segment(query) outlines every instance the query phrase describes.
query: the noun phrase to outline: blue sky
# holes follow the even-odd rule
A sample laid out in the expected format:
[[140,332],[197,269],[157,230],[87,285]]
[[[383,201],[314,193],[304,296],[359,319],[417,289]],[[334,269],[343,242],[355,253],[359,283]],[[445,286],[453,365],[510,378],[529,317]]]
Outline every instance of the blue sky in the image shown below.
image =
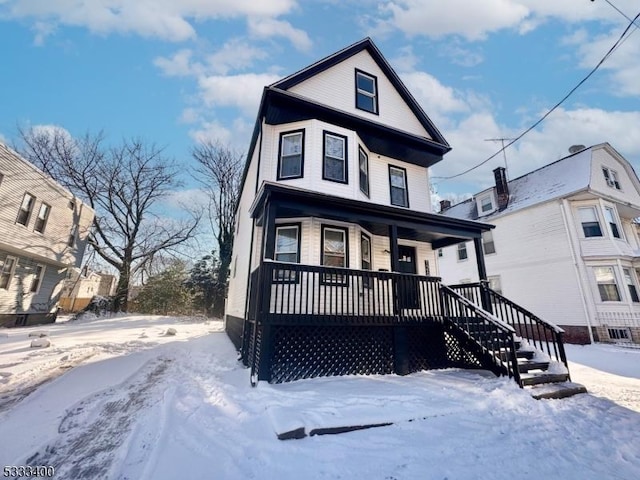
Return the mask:
[[[364,37],[370,35],[454,149],[432,172],[435,177],[452,176],[494,154],[498,145],[484,139],[517,136],[581,80],[611,46],[629,22],[605,0],[447,0],[181,0],[0,0],[0,42],[2,49],[0,104],[0,138],[11,144],[19,126],[57,125],[76,135],[88,131],[104,130],[112,141],[134,136],[166,146],[169,153],[187,166],[190,162],[189,149],[204,138],[216,139],[243,150],[247,148],[262,87]],[[608,141],[639,169],[640,156],[640,33],[633,33],[591,79],[541,125],[506,152],[511,179],[563,156],[571,144],[589,145]],[[491,183],[491,170],[504,162],[501,155],[482,167],[454,180],[435,180],[439,197],[456,196],[477,192]],[[627,15],[634,18],[640,8],[636,0],[610,0]]]

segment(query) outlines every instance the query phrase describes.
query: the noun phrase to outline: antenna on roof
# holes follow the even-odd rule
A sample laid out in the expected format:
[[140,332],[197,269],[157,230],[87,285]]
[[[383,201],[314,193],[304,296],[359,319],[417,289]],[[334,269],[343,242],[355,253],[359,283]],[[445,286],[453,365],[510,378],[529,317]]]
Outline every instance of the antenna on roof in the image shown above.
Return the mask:
[[506,154],[505,145],[504,141],[510,141],[515,139],[507,138],[491,138],[489,139],[485,139],[485,141],[500,142],[501,142],[502,150],[505,166],[505,174],[507,181],[509,177],[508,172],[508,167]]

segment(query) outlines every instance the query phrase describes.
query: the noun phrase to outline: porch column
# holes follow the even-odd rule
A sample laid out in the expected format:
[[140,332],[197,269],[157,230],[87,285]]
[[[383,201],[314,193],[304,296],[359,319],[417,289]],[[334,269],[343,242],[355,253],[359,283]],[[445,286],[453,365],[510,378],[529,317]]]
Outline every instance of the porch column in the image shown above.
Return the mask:
[[[270,285],[270,282],[265,282],[261,273],[261,280],[255,288],[260,288],[262,293],[259,298],[259,310],[256,316],[256,328],[262,328],[261,347],[260,356],[258,366],[258,380],[271,381],[271,367],[273,352],[272,326],[263,322],[265,310],[269,309],[271,289],[265,290],[263,286],[265,283]],[[274,260],[275,251],[275,229],[276,207],[273,202],[267,201],[265,207],[263,215],[263,231],[262,254],[261,262],[266,259]]]
[[[473,238],[476,257],[478,273],[480,282],[483,287],[488,285],[486,268],[482,243],[482,238],[480,237]],[[491,313],[493,313],[490,299],[488,293],[485,289],[481,287],[481,301],[483,309]]]
[[[397,375],[409,375],[408,340],[407,331],[406,326],[394,325],[394,370]],[[397,225],[389,225],[389,234],[391,262],[391,272],[397,272],[400,270],[399,263],[399,255]],[[404,293],[399,291],[400,284],[393,278],[393,312],[398,320],[401,314],[398,298]]]

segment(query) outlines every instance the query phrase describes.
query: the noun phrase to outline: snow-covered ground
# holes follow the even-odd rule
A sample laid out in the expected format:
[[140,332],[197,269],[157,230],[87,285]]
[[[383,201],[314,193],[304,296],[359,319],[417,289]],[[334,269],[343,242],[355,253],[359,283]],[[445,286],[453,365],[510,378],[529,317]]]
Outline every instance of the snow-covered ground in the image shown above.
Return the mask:
[[[560,400],[535,400],[509,380],[458,370],[424,372],[405,377],[387,376],[325,378],[251,388],[247,371],[238,364],[233,346],[222,331],[222,322],[162,317],[126,316],[0,331],[0,465],[54,465],[59,479],[316,479],[640,479],[640,350],[602,345],[567,347],[573,381],[585,384],[591,393]],[[334,435],[312,436],[300,440],[278,441],[274,431],[303,425],[309,429],[340,425],[345,424],[396,422],[390,426]],[[52,345],[47,348],[29,348],[35,332],[46,333]],[[170,327],[177,335],[165,335]]]

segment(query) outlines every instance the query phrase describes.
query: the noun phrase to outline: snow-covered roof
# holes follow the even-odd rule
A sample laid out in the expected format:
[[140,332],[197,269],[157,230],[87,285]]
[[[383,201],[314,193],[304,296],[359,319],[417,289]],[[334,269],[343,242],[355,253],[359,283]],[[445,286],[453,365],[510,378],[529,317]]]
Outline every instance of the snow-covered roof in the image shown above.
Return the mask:
[[[592,150],[601,145],[597,145],[585,149],[556,161],[508,182],[509,192],[509,201],[506,208],[481,217],[483,222],[493,217],[509,213],[557,198],[561,198],[589,187],[591,172],[591,164]],[[474,220],[479,219],[475,197],[450,207],[443,212],[444,215],[456,218]]]

